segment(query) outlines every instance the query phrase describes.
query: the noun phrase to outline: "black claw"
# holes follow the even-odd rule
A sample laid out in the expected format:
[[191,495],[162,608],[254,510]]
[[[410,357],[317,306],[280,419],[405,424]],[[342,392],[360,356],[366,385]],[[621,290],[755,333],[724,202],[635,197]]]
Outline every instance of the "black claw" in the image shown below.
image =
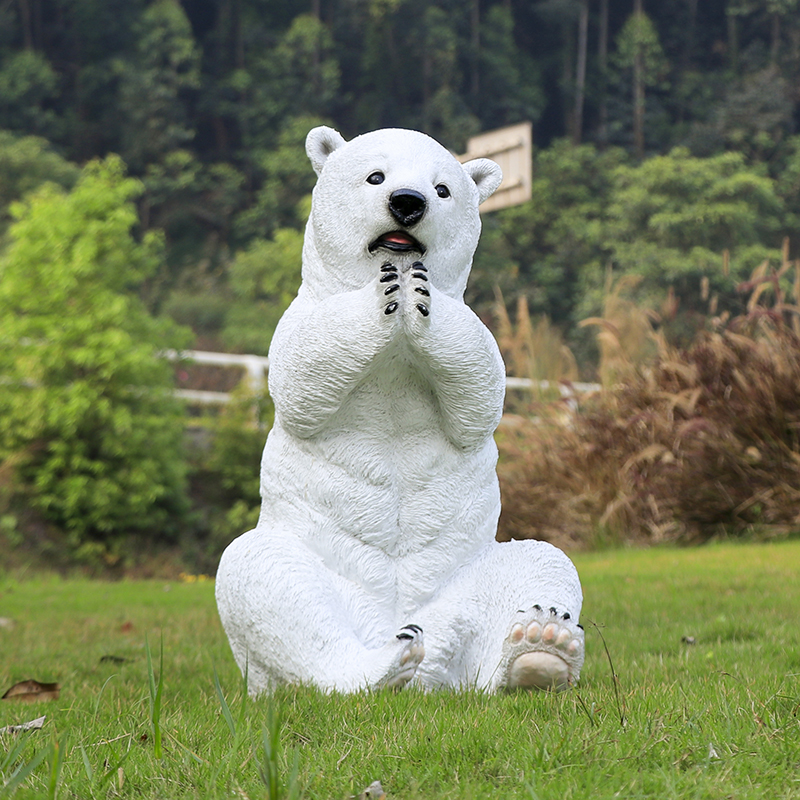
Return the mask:
[[563,615],[563,619],[565,620],[569,620],[571,617],[571,615],[567,612],[566,611]]
[[424,296],[430,296],[430,294],[428,290],[423,287],[416,287],[415,290],[416,292],[421,294]]
[[536,604],[532,607],[536,610],[541,612],[542,608],[539,604]]
[[385,272],[392,271],[396,271],[396,267],[390,262],[386,262],[380,267],[381,271]]
[[555,614],[557,613],[557,609],[554,607],[550,607],[549,611],[550,609],[551,614]]
[[422,628],[419,626],[415,624],[411,624],[404,626],[403,630],[408,629],[409,629],[417,633],[422,633]]
[[380,282],[388,282],[392,280],[396,280],[399,275],[395,272],[391,272],[383,275],[380,279]]
[[427,306],[421,303],[420,303],[416,305],[418,310],[424,317],[428,316],[430,312]]
[[584,630],[584,627],[579,623],[575,626],[582,630]]
[[388,295],[398,290],[399,288],[399,284],[395,284],[385,289],[384,294]]
[[401,633],[397,634],[396,638],[400,640],[413,640],[414,636],[410,634],[404,633]]
[[391,302],[385,309],[385,314],[388,315],[393,313],[397,310],[398,306],[398,302]]
[[428,279],[426,275],[420,272],[414,272],[416,273],[412,273],[412,277],[426,281],[428,281]]
[[412,263],[411,267],[412,269],[416,269],[424,271],[427,271],[427,269],[421,261],[417,261],[413,263]]

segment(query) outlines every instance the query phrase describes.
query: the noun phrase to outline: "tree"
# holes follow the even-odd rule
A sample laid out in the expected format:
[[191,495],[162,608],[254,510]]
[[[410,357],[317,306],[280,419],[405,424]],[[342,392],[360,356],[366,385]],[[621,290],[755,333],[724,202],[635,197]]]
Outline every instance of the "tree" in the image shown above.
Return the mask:
[[161,160],[171,151],[184,146],[194,138],[195,133],[187,103],[188,95],[199,87],[199,55],[188,20],[177,0],[157,0],[143,13],[134,58],[118,62],[117,67],[121,77],[119,104],[128,121],[122,133],[123,156],[132,168],[142,171],[147,164]]
[[481,67],[479,91],[479,102],[475,109],[485,130],[529,120],[537,122],[547,101],[541,86],[541,77],[538,65],[530,56],[519,49],[514,40],[515,21],[510,8],[498,5],[488,9],[483,29],[479,63]]
[[[254,239],[247,248],[239,253],[231,267],[231,287],[236,298],[228,314],[224,337],[229,346],[252,353],[266,353],[278,321],[295,296],[300,285],[303,239],[303,233],[293,228],[282,228],[276,231],[272,240]],[[306,201],[306,215],[311,206]]]
[[617,38],[616,62],[621,81],[631,87],[632,111],[633,146],[637,157],[643,158],[645,149],[645,91],[647,87],[654,87],[663,80],[667,67],[666,59],[660,43],[658,32],[649,16],[643,12],[641,0],[636,0],[636,8],[626,22]]
[[651,158],[638,165],[619,165],[612,175],[613,186],[602,223],[589,232],[592,240],[604,253],[603,257],[583,268],[581,313],[589,317],[598,307],[608,265],[621,274],[642,276],[637,298],[656,307],[672,289],[685,310],[705,313],[711,292],[719,295],[718,309],[736,310],[736,288],[763,260],[771,257],[778,266],[785,208],[776,184],[762,168],[749,166],[740,152],[725,153],[709,158],[695,158],[684,148],[676,148],[667,155]]
[[707,121],[694,124],[685,141],[695,154],[708,156],[725,149],[737,150],[755,161],[771,162],[793,125],[794,105],[791,95],[797,90],[780,73],[777,67],[770,66],[729,82],[722,94],[711,103]]
[[48,180],[67,188],[71,187],[78,178],[79,168],[64,159],[51,149],[46,140],[33,136],[17,137],[6,131],[0,131],[0,235],[4,232],[10,220],[10,204]]
[[[498,284],[509,300],[516,292],[525,293],[532,315],[548,315],[556,325],[565,326],[572,322],[580,299],[579,286],[582,269],[603,258],[602,231],[613,190],[615,171],[627,158],[620,148],[609,148],[600,153],[593,145],[573,146],[564,138],[536,153],[533,167],[532,198],[528,203],[487,216],[484,225],[484,238],[477,252],[470,284],[470,301],[486,305],[492,302],[492,284]],[[480,286],[482,294],[475,293]]]
[[316,178],[305,151],[305,138],[311,129],[326,122],[323,118],[307,116],[289,117],[281,127],[272,147],[254,151],[252,155],[254,169],[259,185],[248,208],[238,215],[236,221],[236,233],[238,242],[245,242],[254,237],[268,238],[278,229],[288,227],[301,228],[306,221],[297,214],[298,203],[313,190]]
[[573,143],[580,144],[583,130],[584,102],[586,79],[586,70],[588,39],[589,0],[582,0],[579,19],[576,76],[575,100],[573,114]]
[[183,409],[171,396],[172,370],[159,353],[164,348],[184,344],[184,337],[173,325],[151,318],[134,292],[163,256],[161,237],[152,233],[138,240],[131,234],[138,222],[133,200],[143,187],[125,176],[121,160],[112,157],[87,165],[71,193],[47,183],[12,208],[15,221],[9,231],[9,245],[0,259],[0,371],[4,384],[0,399],[0,457],[12,469],[32,505],[69,532],[76,547],[93,537],[110,539],[128,532],[167,532],[184,506],[185,470],[182,457]]
[[245,150],[267,150],[273,147],[278,132],[287,119],[296,116],[328,116],[337,100],[340,84],[340,71],[329,29],[320,20],[309,14],[297,16],[275,46],[250,53],[247,69],[239,70],[234,74],[236,88],[243,100],[237,110]]
[[8,57],[0,69],[0,127],[26,134],[34,134],[42,136],[51,136],[56,132],[57,118],[50,104],[57,94],[59,86],[59,76],[47,60],[41,54],[26,50]]

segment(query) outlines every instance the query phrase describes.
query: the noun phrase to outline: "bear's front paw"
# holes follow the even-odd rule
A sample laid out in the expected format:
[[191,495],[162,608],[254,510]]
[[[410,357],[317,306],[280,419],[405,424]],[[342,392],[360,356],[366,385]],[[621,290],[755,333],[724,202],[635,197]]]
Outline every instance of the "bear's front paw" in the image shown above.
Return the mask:
[[386,262],[381,267],[381,271],[380,284],[389,284],[383,290],[383,298],[390,298],[384,307],[384,314],[390,315],[396,312],[399,306],[396,293],[400,290],[400,278],[398,270],[396,266],[390,262]]
[[396,689],[402,688],[410,682],[416,673],[417,668],[424,658],[425,653],[422,628],[417,625],[410,624],[401,629],[390,646],[394,651],[391,665],[387,673],[379,683],[379,686]]
[[411,278],[410,285],[412,292],[421,297],[413,298],[417,301],[414,304],[416,311],[424,317],[427,317],[430,313],[430,292],[427,286],[428,280],[427,269],[421,261],[416,261],[411,266]]
[[428,317],[430,313],[431,297],[429,286],[428,270],[420,260],[408,266],[399,267],[390,262],[386,262],[380,267],[381,275],[379,279],[380,295],[384,315],[392,315],[398,312],[408,319],[409,315],[413,318]]

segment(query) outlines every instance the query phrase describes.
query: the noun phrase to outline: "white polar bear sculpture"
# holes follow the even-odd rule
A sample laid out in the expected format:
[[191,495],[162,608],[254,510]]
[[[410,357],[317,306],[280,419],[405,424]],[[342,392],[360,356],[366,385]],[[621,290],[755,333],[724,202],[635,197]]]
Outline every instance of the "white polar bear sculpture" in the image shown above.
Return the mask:
[[306,231],[300,292],[278,324],[270,349],[269,387],[275,406],[275,421],[265,446],[261,475],[262,508],[257,527],[233,542],[223,554],[215,583],[219,612],[239,668],[247,672],[251,694],[288,681],[344,692],[387,686],[514,688],[521,687],[564,688],[577,681],[584,657],[584,635],[578,621],[583,596],[575,568],[563,552],[541,541],[495,542],[500,503],[493,435],[501,417],[505,386],[505,368],[492,334],[462,301],[480,231],[478,207],[501,183],[500,167],[485,158],[460,164],[447,150],[423,133],[398,129],[378,130],[346,142],[335,130],[320,126],[309,133],[305,147],[318,177]]

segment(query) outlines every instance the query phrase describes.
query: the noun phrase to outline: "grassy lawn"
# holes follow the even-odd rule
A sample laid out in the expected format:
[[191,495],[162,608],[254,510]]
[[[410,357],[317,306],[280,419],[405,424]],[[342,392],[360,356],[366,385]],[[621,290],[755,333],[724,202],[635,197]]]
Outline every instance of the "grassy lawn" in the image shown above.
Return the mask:
[[[47,715],[42,730],[0,737],[0,797],[269,798],[259,772],[277,761],[282,781],[289,783],[296,753],[297,785],[301,797],[344,800],[379,778],[389,798],[736,798],[794,798],[800,796],[800,541],[765,545],[716,545],[690,550],[613,551],[576,557],[584,585],[588,657],[579,689],[563,695],[535,694],[485,696],[472,692],[409,692],[327,696],[308,689],[285,689],[271,699],[246,700],[215,611],[212,582],[119,582],[0,577],[0,616],[15,620],[12,628],[0,627],[0,692],[23,679],[60,682],[60,699],[40,702],[0,701],[0,728]],[[280,752],[267,759],[263,734],[272,710],[280,716]],[[618,694],[600,634],[590,621],[600,626],[618,677]],[[147,638],[152,658],[152,688],[145,642]]]

